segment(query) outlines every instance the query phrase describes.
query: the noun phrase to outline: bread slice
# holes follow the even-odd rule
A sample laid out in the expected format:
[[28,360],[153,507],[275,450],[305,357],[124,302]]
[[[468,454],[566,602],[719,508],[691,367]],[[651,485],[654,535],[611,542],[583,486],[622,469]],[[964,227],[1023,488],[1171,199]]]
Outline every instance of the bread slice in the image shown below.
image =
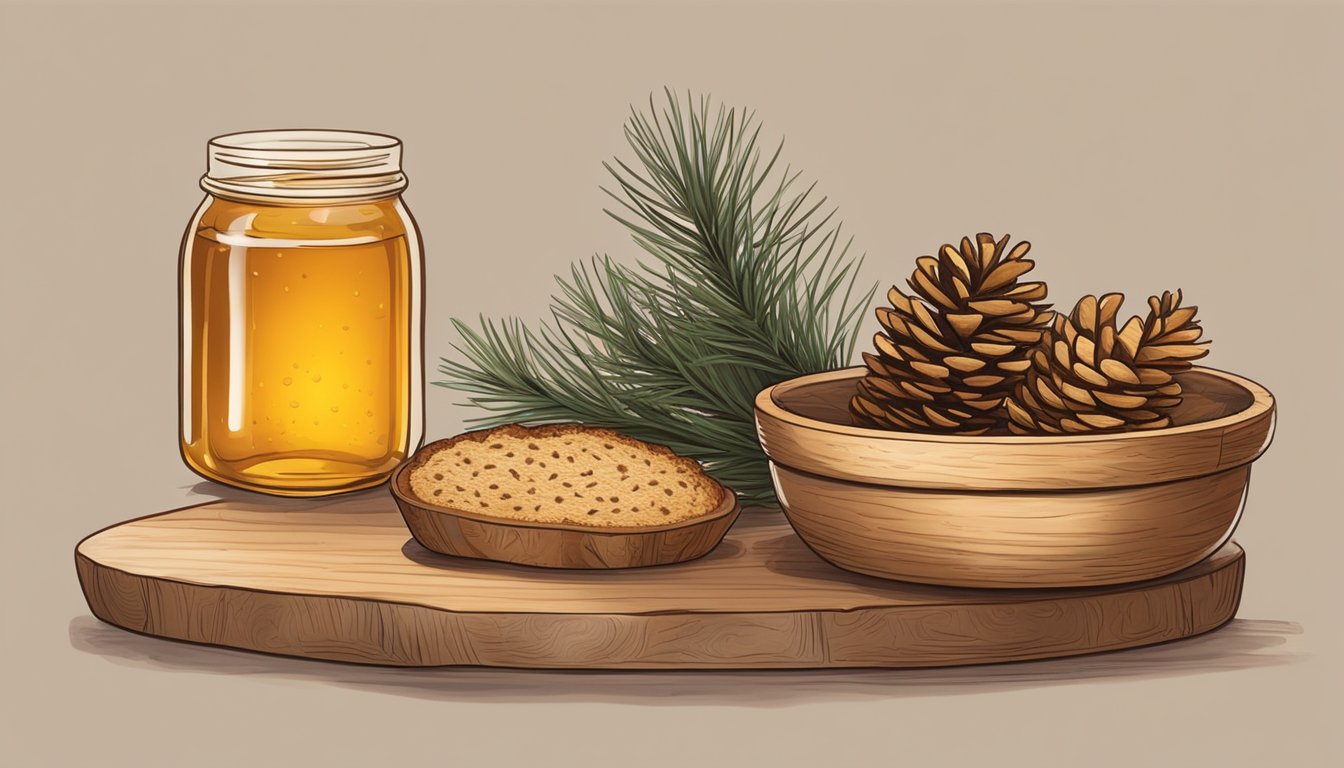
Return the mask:
[[605,429],[576,425],[527,426],[509,425],[470,433],[427,446],[410,469],[409,484],[416,497],[431,505],[498,518],[542,523],[605,527],[658,526],[686,521],[709,514],[719,508],[726,490],[702,472],[700,465],[661,446],[651,445]]

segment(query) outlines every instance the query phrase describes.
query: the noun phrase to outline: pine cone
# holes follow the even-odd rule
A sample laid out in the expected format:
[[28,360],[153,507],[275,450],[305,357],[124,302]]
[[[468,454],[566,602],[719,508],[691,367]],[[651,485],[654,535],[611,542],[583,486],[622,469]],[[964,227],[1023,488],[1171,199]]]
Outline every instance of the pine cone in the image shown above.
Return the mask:
[[942,246],[937,257],[921,256],[908,284],[917,296],[908,296],[894,286],[887,294],[892,306],[875,309],[884,331],[874,335],[875,354],[862,355],[868,369],[849,405],[856,424],[907,431],[979,434],[1004,426],[1006,419],[1000,406],[1030,366],[1029,353],[1050,323],[1049,305],[1036,303],[1047,297],[1045,283],[1017,281],[1034,267],[1034,262],[1024,258],[1031,246],[1025,240],[1006,252],[1009,235],[996,242],[990,234],[980,233],[975,244],[963,237],[959,251],[949,243]]
[[1192,361],[1207,355],[1207,341],[1199,342],[1203,330],[1194,318],[1198,307],[1181,307],[1181,291],[1148,299],[1150,310],[1145,321],[1135,315],[1117,332],[1116,319],[1124,295],[1084,296],[1069,315],[1057,314],[1052,325],[1031,355],[1031,368],[1005,403],[1012,432],[1019,434],[1098,432],[1161,428],[1171,425],[1170,411],[1181,402],[1181,385],[1172,374],[1191,368]]

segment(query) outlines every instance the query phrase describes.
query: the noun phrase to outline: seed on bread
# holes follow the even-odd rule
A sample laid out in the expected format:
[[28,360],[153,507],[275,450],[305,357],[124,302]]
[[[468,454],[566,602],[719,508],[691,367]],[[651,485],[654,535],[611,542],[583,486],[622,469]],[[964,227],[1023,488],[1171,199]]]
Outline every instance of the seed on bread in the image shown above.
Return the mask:
[[[704,516],[720,506],[723,489],[707,477],[696,463],[659,446],[652,446],[606,430],[575,425],[558,425],[530,428],[512,425],[453,438],[436,451],[431,444],[408,472],[412,492],[429,505],[474,512],[481,515],[543,523],[630,527],[644,525],[665,525]],[[659,485],[657,474],[682,474],[677,489]],[[533,498],[531,506],[509,501],[519,496]],[[552,466],[537,472],[529,472],[529,465]],[[546,456],[547,461],[537,461],[536,455]]]

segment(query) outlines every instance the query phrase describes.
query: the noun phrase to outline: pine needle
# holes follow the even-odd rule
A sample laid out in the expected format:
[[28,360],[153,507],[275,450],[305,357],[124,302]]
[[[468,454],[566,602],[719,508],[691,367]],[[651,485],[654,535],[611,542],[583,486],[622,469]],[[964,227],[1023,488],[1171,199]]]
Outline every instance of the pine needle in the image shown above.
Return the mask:
[[756,437],[752,404],[759,390],[794,376],[846,366],[851,360],[863,311],[870,306],[876,285],[863,292],[854,285],[862,257],[852,258],[824,198],[815,199],[812,186],[796,191],[798,174],[778,165],[783,142],[767,155],[759,147],[760,128],[753,113],[687,97],[684,106],[670,90],[661,109],[651,96],[647,113],[632,109],[624,134],[637,161],[605,163],[614,183],[604,190],[615,203],[607,213],[630,231],[633,240],[651,259],[628,267],[603,254],[573,265],[567,277],[559,275],[550,318],[533,330],[517,319],[498,321],[482,317],[475,326],[454,319],[460,340],[453,346],[464,360],[441,359],[439,386],[469,393],[468,401],[488,413],[469,422],[482,428],[509,423],[579,422],[611,428],[700,460],[712,476],[737,491],[746,505],[776,505],[767,464]]

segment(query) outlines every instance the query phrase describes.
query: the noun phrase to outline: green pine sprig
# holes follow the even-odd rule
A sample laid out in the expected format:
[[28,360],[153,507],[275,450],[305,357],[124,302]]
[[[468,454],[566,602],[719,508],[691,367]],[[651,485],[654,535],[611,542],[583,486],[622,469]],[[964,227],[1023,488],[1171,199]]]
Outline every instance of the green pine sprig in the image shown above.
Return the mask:
[[533,329],[514,317],[500,322],[481,317],[478,328],[454,319],[461,340],[453,346],[466,360],[442,359],[440,386],[469,393],[469,402],[490,412],[472,424],[580,422],[614,429],[700,460],[712,476],[738,492],[745,504],[773,506],[775,501],[766,461],[756,438],[752,403],[760,389],[798,375],[841,367],[850,363],[861,320],[877,286],[856,293],[856,274],[863,258],[850,258],[833,210],[822,211],[826,198],[813,199],[813,185],[798,190],[798,173],[778,166],[782,142],[766,155],[759,147],[760,128],[753,113],[686,97],[685,107],[667,90],[665,107],[632,111],[624,132],[636,159],[604,164],[616,183],[606,191],[618,205],[607,213],[630,230],[633,240],[653,259],[627,267],[602,254],[572,266],[568,278],[558,277],[550,318]]

